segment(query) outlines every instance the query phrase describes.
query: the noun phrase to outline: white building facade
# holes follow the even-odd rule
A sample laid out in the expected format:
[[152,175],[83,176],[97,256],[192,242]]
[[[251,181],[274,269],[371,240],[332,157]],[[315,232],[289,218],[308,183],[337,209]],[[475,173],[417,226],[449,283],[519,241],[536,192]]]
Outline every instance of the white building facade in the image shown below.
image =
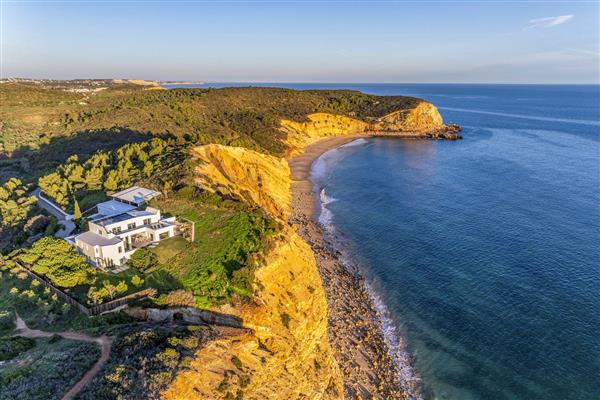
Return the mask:
[[[178,232],[178,224],[175,217],[163,218],[159,209],[148,207],[143,210],[139,208],[148,197],[139,202],[123,202],[113,194],[114,199],[97,205],[98,211],[88,223],[88,231],[75,236],[69,239],[87,259],[90,264],[102,268],[122,267],[137,249],[170,237],[175,236]],[[150,193],[149,189],[134,187]]]

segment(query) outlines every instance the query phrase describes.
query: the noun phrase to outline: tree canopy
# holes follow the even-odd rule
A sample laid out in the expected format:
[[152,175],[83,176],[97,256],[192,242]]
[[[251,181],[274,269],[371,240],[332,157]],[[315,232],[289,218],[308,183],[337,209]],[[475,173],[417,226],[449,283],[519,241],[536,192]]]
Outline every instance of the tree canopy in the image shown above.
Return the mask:
[[77,253],[76,248],[64,240],[51,237],[44,237],[34,243],[32,247],[25,250],[17,256],[18,260],[30,267],[32,271],[46,278],[53,284],[58,287],[65,288],[69,288],[90,282],[95,274],[95,270],[87,263],[84,257]]

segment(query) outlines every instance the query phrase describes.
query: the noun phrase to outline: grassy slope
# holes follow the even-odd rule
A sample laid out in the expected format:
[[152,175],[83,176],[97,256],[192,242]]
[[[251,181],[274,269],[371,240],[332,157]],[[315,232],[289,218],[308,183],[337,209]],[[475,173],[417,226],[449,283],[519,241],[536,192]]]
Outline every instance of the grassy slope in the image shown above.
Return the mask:
[[[248,265],[247,256],[251,253],[260,251],[263,240],[274,230],[259,212],[246,210],[242,204],[235,202],[223,202],[215,196],[211,196],[212,202],[204,198],[191,198],[187,195],[176,194],[167,199],[161,199],[153,204],[164,212],[180,216],[195,222],[195,240],[193,244],[180,237],[170,238],[151,250],[158,256],[159,265],[150,271],[153,276],[161,272],[173,277],[183,288],[194,292],[198,306],[207,306],[214,302],[226,300],[232,292],[244,293],[244,286],[233,279],[233,273]],[[182,192],[188,192],[186,187]]]

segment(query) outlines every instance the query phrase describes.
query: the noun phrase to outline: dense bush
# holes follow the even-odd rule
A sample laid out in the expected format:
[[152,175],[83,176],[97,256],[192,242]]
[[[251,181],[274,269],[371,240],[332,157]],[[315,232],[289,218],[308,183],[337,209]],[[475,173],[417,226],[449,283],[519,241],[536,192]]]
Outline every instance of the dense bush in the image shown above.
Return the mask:
[[93,364],[98,359],[100,351],[99,346],[95,343],[66,340],[50,343],[48,339],[38,339],[43,342],[35,349],[29,351],[34,353],[29,362],[23,365],[13,364],[5,364],[0,370],[0,400],[26,399],[31,400],[37,400],[60,399],[83,375]]
[[130,258],[128,262],[130,266],[138,269],[142,271],[146,270],[155,266],[158,264],[158,258],[156,254],[145,248],[142,248],[135,251]]
[[14,315],[13,312],[0,310],[0,336],[7,334],[13,331],[16,327]]
[[28,195],[29,187],[16,178],[12,178],[0,186],[0,252],[5,252],[10,250],[16,246],[20,245],[26,240],[27,236],[25,229],[26,224],[35,224],[30,219],[39,211],[35,197]]
[[3,338],[0,339],[0,361],[9,360],[30,349],[35,346],[35,340],[30,338],[15,336],[17,337]]
[[37,274],[43,276],[47,279],[54,285],[61,288],[69,288],[90,282],[95,274],[95,270],[87,264],[85,258],[76,252],[75,247],[63,240],[50,237],[46,237],[39,240],[29,249],[23,250],[16,258]]
[[167,388],[178,372],[187,365],[188,361],[202,345],[216,337],[215,333],[210,327],[190,326],[177,326],[151,325],[134,329],[128,328],[120,330],[113,342],[110,361],[77,398],[81,400],[128,399],[149,399],[160,398],[160,392]]
[[188,156],[185,147],[172,140],[165,140],[158,138],[154,138],[145,142],[126,144],[112,152],[100,151],[94,154],[84,162],[80,162],[78,157],[74,155],[68,158],[66,163],[60,165],[53,172],[38,178],[38,185],[46,195],[68,212],[72,212],[75,218],[81,217],[82,213],[105,198],[104,192],[112,192],[126,188],[137,182],[143,182],[146,186],[150,185],[162,190],[173,186],[173,175],[178,176],[184,172],[182,164]]

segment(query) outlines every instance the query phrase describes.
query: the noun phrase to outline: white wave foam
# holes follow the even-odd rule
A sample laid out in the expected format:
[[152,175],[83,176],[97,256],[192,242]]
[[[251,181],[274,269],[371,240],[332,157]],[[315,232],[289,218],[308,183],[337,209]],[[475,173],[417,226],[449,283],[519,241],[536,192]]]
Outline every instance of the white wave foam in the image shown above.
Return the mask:
[[587,120],[571,119],[562,118],[544,117],[538,116],[507,113],[496,112],[480,110],[473,110],[460,108],[446,107],[438,107],[439,109],[444,110],[463,112],[492,115],[503,116],[508,117],[525,119],[542,121],[557,122],[588,125],[593,126],[600,126],[600,121]]
[[337,148],[331,149],[324,153],[314,161],[311,167],[310,180],[319,186],[323,186],[326,182],[328,176],[334,164],[347,155],[352,153],[346,149],[369,144],[368,140],[361,138],[359,138],[343,145]]
[[[365,288],[373,303],[377,312],[378,323],[393,360],[397,367],[398,378],[406,392],[407,390],[409,400],[423,400],[421,392],[421,381],[418,375],[414,370],[410,354],[403,336],[399,333],[395,325],[388,309],[381,297],[371,284],[365,281]],[[357,274],[362,275],[359,264],[353,260],[352,256],[349,254],[348,247],[341,235],[336,230],[332,220],[333,214],[326,206],[338,200],[327,195],[325,187],[319,191],[320,208],[319,221],[325,229],[326,235],[326,239],[334,249],[340,252],[340,261],[347,270]]]
[[336,163],[342,156],[342,153],[337,149],[331,149],[324,153],[314,161],[311,167],[310,179],[314,182],[320,185],[324,184],[329,174],[332,165]]
[[319,222],[324,226],[326,230],[330,231],[332,228],[332,221],[333,215],[331,211],[327,207],[327,205],[338,200],[334,198],[327,196],[325,189],[326,188],[322,188],[319,194],[320,202],[320,213],[318,219]]
[[354,140],[341,146],[343,148],[358,146],[368,144],[368,142],[366,139],[360,138],[355,140]]

